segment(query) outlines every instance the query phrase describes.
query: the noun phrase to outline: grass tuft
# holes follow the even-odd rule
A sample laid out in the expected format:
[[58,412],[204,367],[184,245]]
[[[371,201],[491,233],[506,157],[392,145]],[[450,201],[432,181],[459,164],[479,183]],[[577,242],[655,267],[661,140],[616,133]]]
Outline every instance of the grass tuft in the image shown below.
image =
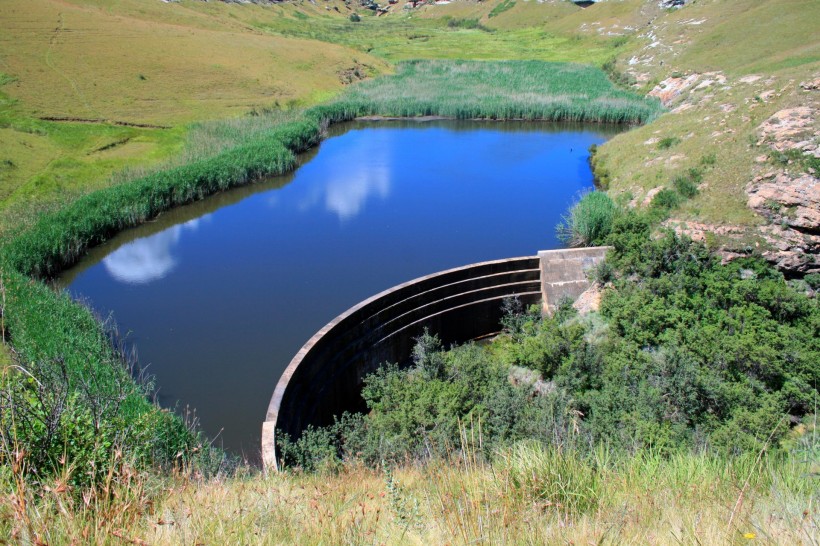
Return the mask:
[[559,238],[569,245],[574,247],[602,245],[611,230],[618,211],[617,207],[610,197],[605,193],[597,191],[586,193],[570,210],[557,229]]

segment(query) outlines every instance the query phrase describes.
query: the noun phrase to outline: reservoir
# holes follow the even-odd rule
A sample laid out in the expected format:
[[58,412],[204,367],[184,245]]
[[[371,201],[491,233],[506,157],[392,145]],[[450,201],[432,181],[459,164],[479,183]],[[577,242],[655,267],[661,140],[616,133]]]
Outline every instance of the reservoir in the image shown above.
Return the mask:
[[393,285],[445,269],[482,261],[535,254],[539,250],[561,247],[554,229],[575,199],[593,186],[587,150],[624,129],[617,126],[519,122],[434,121],[350,122],[329,128],[329,138],[300,158],[300,166],[292,173],[218,194],[205,200],[164,213],[147,224],[122,233],[96,249],[58,279],[58,285],[105,317],[113,316],[128,346],[136,350],[141,366],[155,377],[160,405],[182,412],[193,408],[205,433],[218,445],[256,461],[259,456],[260,425],[277,380],[295,353],[318,329],[356,303]]

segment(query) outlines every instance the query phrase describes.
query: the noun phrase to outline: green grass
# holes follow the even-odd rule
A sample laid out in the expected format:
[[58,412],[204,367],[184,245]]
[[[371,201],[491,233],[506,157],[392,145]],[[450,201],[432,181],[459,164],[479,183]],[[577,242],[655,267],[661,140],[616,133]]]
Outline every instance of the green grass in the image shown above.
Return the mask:
[[497,16],[508,10],[512,9],[516,4],[515,0],[503,0],[490,11],[487,18],[492,18]]
[[313,17],[309,20],[297,20],[282,17],[256,21],[254,25],[267,32],[286,36],[319,40],[346,46],[393,62],[414,59],[458,59],[491,60],[510,59],[579,62],[600,66],[613,54],[612,38],[600,37],[580,37],[554,33],[535,27],[490,31],[480,28],[466,28],[458,25],[450,26],[449,22],[456,20],[475,20],[475,17],[461,16],[454,18],[419,18],[398,15],[387,18],[363,17],[360,22],[355,23],[336,17]]
[[[729,4],[714,2],[706,2],[687,13],[679,13],[670,18],[672,21],[709,16],[708,27],[698,30],[698,38],[685,48],[679,62],[685,66],[704,71],[719,69],[738,74],[754,73],[759,71],[772,72],[780,69],[808,64],[820,60],[820,44],[816,39],[816,21],[820,16],[820,4],[811,0],[776,0],[764,2],[756,0],[743,0]],[[714,55],[714,51],[720,51],[719,58]]]
[[339,99],[339,103],[352,105],[362,113],[401,116],[417,116],[436,115],[457,118],[534,119],[632,123],[647,122],[661,113],[662,109],[658,102],[615,88],[600,70],[591,67],[566,63],[548,63],[536,61],[473,62],[469,61],[411,61],[399,64],[395,75],[359,84]]
[[571,207],[569,212],[557,229],[559,238],[572,247],[603,245],[612,228],[613,223],[618,211],[616,205],[606,193],[598,191],[594,191],[586,194],[576,203]]

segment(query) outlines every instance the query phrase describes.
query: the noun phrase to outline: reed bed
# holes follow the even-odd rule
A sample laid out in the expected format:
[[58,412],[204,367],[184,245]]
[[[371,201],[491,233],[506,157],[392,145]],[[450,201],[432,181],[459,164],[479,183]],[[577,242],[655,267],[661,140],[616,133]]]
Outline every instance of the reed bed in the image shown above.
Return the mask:
[[488,62],[466,61],[407,61],[397,65],[397,74],[358,84],[338,100],[364,115],[385,115],[406,117],[439,116],[461,119],[493,119],[564,120],[584,122],[629,123],[646,123],[663,112],[660,103],[653,98],[644,98],[615,87],[599,69],[589,66],[567,63],[532,61],[504,61]]

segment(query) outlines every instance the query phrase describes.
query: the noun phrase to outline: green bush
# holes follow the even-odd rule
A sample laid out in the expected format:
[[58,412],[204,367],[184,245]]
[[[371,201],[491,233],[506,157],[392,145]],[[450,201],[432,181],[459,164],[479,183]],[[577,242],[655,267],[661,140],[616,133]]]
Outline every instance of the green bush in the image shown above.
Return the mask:
[[678,207],[683,201],[682,196],[674,190],[665,188],[656,193],[650,204],[650,207],[657,210],[666,212]]
[[657,145],[658,149],[663,150],[669,149],[674,146],[680,143],[681,139],[678,137],[664,137],[658,141]]
[[597,191],[586,193],[571,209],[557,228],[558,237],[567,244],[574,247],[585,246],[594,246],[602,244],[611,231],[613,223],[618,213],[618,208],[607,194]]
[[679,175],[674,178],[673,185],[676,191],[684,198],[694,198],[698,193],[698,186],[691,176],[687,176]]
[[475,18],[450,18],[447,22],[448,28],[471,29],[476,29],[491,33],[493,30],[481,24],[479,19]]

